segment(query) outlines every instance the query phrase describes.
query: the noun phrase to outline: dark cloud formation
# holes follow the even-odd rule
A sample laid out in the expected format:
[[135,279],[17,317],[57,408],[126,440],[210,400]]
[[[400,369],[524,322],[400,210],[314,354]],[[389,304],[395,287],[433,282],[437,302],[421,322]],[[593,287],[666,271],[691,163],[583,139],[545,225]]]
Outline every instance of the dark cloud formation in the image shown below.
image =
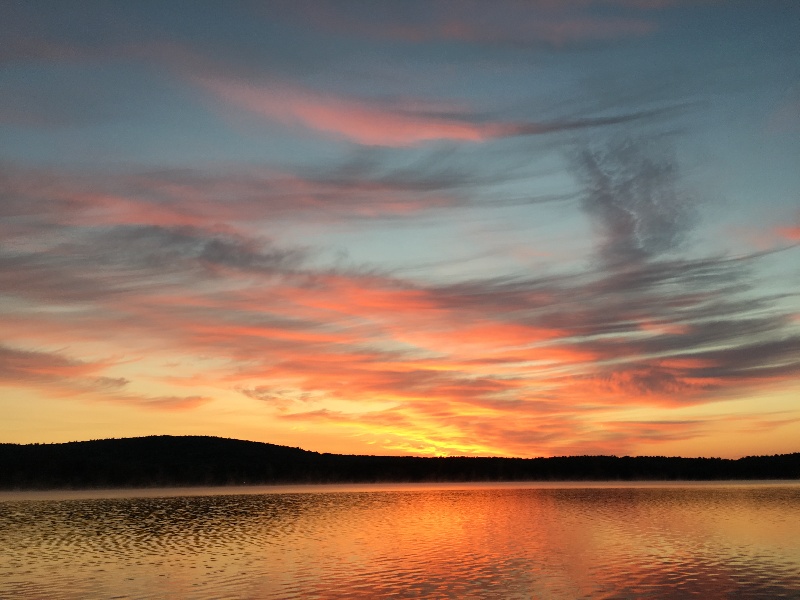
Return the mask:
[[[118,272],[129,269],[135,271],[144,269],[163,274],[189,271],[200,268],[210,271],[221,269],[255,272],[264,274],[290,272],[304,261],[305,255],[302,250],[274,248],[268,243],[229,234],[215,233],[190,227],[164,227],[143,225],[139,226],[116,226],[104,231],[89,241],[89,246],[97,252],[97,267],[113,269]],[[73,246],[66,244],[55,249],[66,255],[78,256],[87,249],[84,245]]]
[[637,260],[652,258],[677,248],[692,225],[694,217],[690,200],[679,190],[677,167],[673,157],[664,154],[664,149],[641,141],[622,140],[609,146],[581,151],[575,158],[576,172],[585,189],[582,206],[604,236],[601,251],[605,259],[615,265],[625,265]]

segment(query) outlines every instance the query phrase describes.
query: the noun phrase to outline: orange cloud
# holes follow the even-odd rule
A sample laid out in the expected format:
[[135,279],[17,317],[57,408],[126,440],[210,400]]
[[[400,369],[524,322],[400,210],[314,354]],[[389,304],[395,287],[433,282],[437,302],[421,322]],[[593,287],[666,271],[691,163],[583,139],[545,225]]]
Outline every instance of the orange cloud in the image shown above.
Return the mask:
[[74,398],[118,403],[141,407],[165,410],[186,410],[195,408],[209,401],[205,396],[163,396],[155,397],[127,392],[127,387],[130,382],[122,377],[111,377],[103,375],[103,371],[114,365],[111,361],[82,361],[66,356],[62,353],[25,350],[0,345],[0,386],[15,388],[19,386],[40,389],[55,397]]

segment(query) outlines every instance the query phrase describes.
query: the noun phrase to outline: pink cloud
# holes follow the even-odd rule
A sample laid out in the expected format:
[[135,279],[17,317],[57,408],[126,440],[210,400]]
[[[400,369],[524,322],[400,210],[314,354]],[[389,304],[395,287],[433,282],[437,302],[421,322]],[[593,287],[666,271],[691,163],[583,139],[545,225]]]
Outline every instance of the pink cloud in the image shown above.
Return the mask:
[[10,381],[25,380],[47,381],[64,378],[79,378],[92,375],[103,369],[105,365],[101,363],[94,363],[77,360],[66,356],[61,353],[44,352],[35,350],[26,350],[0,346],[0,380]]
[[775,231],[778,236],[787,240],[792,241],[800,241],[800,226],[791,226],[787,227],[778,227]]
[[429,140],[445,139],[480,142],[490,136],[491,128],[442,117],[415,115],[413,106],[388,109],[365,102],[316,93],[294,87],[284,86],[256,85],[238,81],[205,78],[197,79],[199,83],[224,101],[262,116],[288,124],[301,124],[312,129],[332,134],[364,144],[395,146],[406,146]]
[[193,81],[227,104],[271,120],[291,125],[300,125],[309,129],[362,144],[386,146],[410,146],[433,140],[453,140],[467,142],[482,142],[493,139],[517,136],[527,136],[613,125],[658,115],[665,110],[657,110],[598,117],[585,117],[544,122],[524,121],[484,121],[462,107],[407,100],[382,103],[342,97],[309,90],[279,82],[272,84],[255,84],[248,81],[208,77],[192,77]]
[[431,182],[431,189],[420,189],[415,181],[386,181],[368,174],[358,178],[313,178],[267,168],[256,168],[205,174],[186,172],[84,177],[36,169],[29,170],[5,168],[2,189],[8,200],[0,209],[0,216],[17,218],[0,220],[0,232],[31,237],[31,219],[66,226],[88,226],[143,225],[165,227],[189,227],[210,231],[231,233],[252,228],[254,224],[282,219],[312,220],[324,223],[351,218],[409,217],[426,211],[460,205],[465,202],[443,182],[441,191],[436,180]]

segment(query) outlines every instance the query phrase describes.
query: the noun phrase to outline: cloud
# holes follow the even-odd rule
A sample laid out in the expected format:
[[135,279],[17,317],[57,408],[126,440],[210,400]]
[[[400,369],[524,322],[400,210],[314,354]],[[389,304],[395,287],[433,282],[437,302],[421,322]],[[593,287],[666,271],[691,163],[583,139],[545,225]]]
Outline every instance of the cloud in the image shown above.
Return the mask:
[[775,230],[777,235],[782,238],[791,241],[800,241],[800,226],[795,226],[791,227],[779,227]]
[[162,228],[154,226],[118,227],[103,229],[45,250],[8,253],[0,253],[0,279],[11,296],[49,302],[86,302],[114,297],[158,293],[171,288],[200,281],[211,281],[228,273],[275,275],[291,273],[305,258],[302,250],[271,248],[268,243],[200,231],[187,228]]
[[[362,215],[374,196],[378,213],[392,213],[379,202],[385,196],[450,195],[436,210],[470,205],[460,190],[484,179],[482,172],[468,174],[439,165],[419,170],[355,161],[342,168],[299,175],[254,173],[249,176],[172,171],[93,178],[7,170],[1,210],[7,242],[0,251],[1,323],[7,343],[0,351],[0,373],[6,386],[31,387],[53,396],[113,402],[157,409],[190,410],[210,400],[207,396],[171,394],[173,386],[236,391],[276,418],[297,424],[324,422],[398,452],[534,455],[595,450],[622,452],[637,445],[701,436],[707,425],[676,422],[662,434],[621,424],[619,410],[667,411],[758,394],[793,382],[800,367],[800,333],[780,294],[762,285],[757,273],[779,253],[689,257],[682,255],[693,229],[679,174],[669,151],[639,143],[614,143],[573,161],[584,216],[597,228],[597,259],[586,269],[552,273],[518,272],[451,280],[393,273],[375,266],[332,265],[315,254],[323,249],[298,247],[273,240],[263,232],[269,223],[297,224],[311,212],[296,198],[319,198],[316,219]],[[103,348],[108,356],[124,353],[133,366],[121,378],[117,362],[31,349],[61,346]],[[148,385],[170,386],[151,394],[135,394],[140,371],[146,372]],[[430,208],[421,203],[403,218],[424,215]],[[178,360],[181,368],[157,366]]]
[[105,365],[89,363],[67,357],[62,354],[20,349],[6,346],[0,346],[0,380],[7,382],[23,381],[46,382],[69,378],[80,378],[88,376],[102,369]]
[[[523,45],[547,44],[557,46],[579,42],[610,40],[648,35],[658,28],[658,23],[643,12],[674,3],[632,2],[599,3],[595,2],[497,2],[488,14],[481,2],[441,0],[434,2],[408,2],[398,5],[386,4],[377,9],[366,12],[351,6],[327,2],[296,2],[281,4],[278,14],[285,20],[340,35],[376,41],[414,43],[453,43]],[[610,14],[602,10],[602,4],[611,4],[622,10],[628,9],[628,14]]]
[[173,411],[192,410],[209,402],[209,398],[201,396],[161,396],[159,397],[137,397],[139,398],[129,397],[128,399],[130,403],[140,407],[169,411]]
[[248,82],[203,79],[198,81],[202,86],[224,101],[267,118],[290,124],[298,123],[315,130],[339,136],[364,144],[374,145],[405,146],[425,141],[441,139],[467,141],[483,141],[487,136],[485,128],[447,116],[448,110],[443,108],[441,117],[429,112],[414,111],[413,107],[399,107],[387,110],[365,102],[343,99],[288,87],[271,85],[258,86]]
[[538,135],[615,125],[659,116],[664,110],[634,112],[610,116],[586,117],[539,122],[511,122],[484,120],[463,107],[442,104],[431,105],[415,100],[383,101],[352,99],[314,91],[278,82],[259,84],[251,81],[209,76],[192,77],[196,83],[226,103],[243,109],[271,120],[291,125],[298,124],[310,129],[366,145],[385,146],[410,146],[434,140],[448,140],[466,142],[481,142],[500,138]]
[[[100,232],[89,241],[94,250],[99,250],[97,258],[99,266],[110,267],[117,271],[128,270],[138,271],[149,270],[163,275],[194,270],[198,268],[213,272],[228,269],[236,271],[257,272],[266,274],[291,271],[299,266],[306,257],[301,250],[280,249],[272,247],[268,242],[261,242],[232,234],[214,233],[189,227],[166,227],[142,225],[127,226],[121,225]],[[72,246],[68,242],[56,249],[73,255],[82,251],[81,245]]]
[[[256,224],[273,223],[278,220],[309,220],[327,223],[346,220],[405,218],[430,211],[476,203],[466,192],[492,185],[498,177],[489,170],[456,168],[445,158],[431,152],[423,158],[398,167],[389,168],[362,161],[348,161],[341,165],[322,169],[293,172],[263,168],[206,170],[181,169],[108,175],[66,173],[43,169],[26,169],[0,164],[0,225],[6,234],[26,235],[35,227],[96,227],[131,226],[196,229],[225,234]],[[504,178],[513,175],[504,171]]]
[[112,366],[110,361],[83,361],[67,356],[62,352],[50,352],[38,350],[30,350],[0,345],[0,386],[15,387],[22,385],[44,390],[49,394],[58,397],[77,398],[127,404],[142,408],[151,408],[163,410],[179,410],[192,409],[208,402],[208,398],[197,396],[183,397],[179,396],[155,397],[132,393],[125,391],[130,381],[123,377],[110,377],[101,375],[102,371]]
[[585,189],[582,205],[604,238],[601,249],[604,258],[612,264],[625,264],[640,259],[650,258],[677,248],[684,239],[693,221],[690,201],[678,187],[677,167],[671,157],[658,155],[663,149],[648,147],[644,143],[625,140],[598,150],[584,150],[575,157],[577,174]]
[[249,388],[243,387],[236,390],[250,398],[263,402],[276,409],[283,412],[300,405],[314,401],[314,396],[310,393],[298,393],[292,389],[283,389],[276,387],[262,385]]
[[[161,77],[164,70],[205,90],[224,103],[268,119],[366,145],[404,147],[436,140],[479,142],[500,138],[536,135],[619,124],[650,116],[633,111],[550,120],[511,121],[491,120],[458,102],[398,97],[390,99],[358,98],[317,90],[301,85],[280,65],[297,57],[269,45],[271,60],[265,62],[262,55],[247,48],[202,47],[190,40],[179,43],[160,36],[157,29],[146,34],[128,27],[129,11],[111,11],[107,25],[116,35],[100,30],[90,44],[71,32],[42,30],[28,33],[33,16],[23,9],[16,31],[26,31],[26,36],[11,35],[0,56],[0,62],[102,64],[110,61],[142,64]],[[559,7],[537,6],[511,2],[498,5],[489,16],[480,4],[437,5],[431,12],[424,4],[398,14],[388,5],[375,12],[379,22],[361,21],[363,11],[350,11],[346,6],[325,4],[270,6],[269,20],[284,19],[302,24],[300,35],[307,35],[308,22],[355,30],[360,35],[384,39],[449,40],[520,45],[530,43],[565,44],[577,41],[605,39],[650,33],[655,24],[644,18],[597,16],[581,6]],[[21,126],[47,127],[90,123],[136,113],[143,101],[140,90],[125,81],[114,81],[112,85],[65,85],[59,80],[13,85],[0,104],[0,121]],[[305,48],[317,66],[326,65],[328,49],[316,39]],[[100,27],[92,14],[79,12],[68,16],[91,32]],[[401,16],[417,13],[425,17],[403,26]]]

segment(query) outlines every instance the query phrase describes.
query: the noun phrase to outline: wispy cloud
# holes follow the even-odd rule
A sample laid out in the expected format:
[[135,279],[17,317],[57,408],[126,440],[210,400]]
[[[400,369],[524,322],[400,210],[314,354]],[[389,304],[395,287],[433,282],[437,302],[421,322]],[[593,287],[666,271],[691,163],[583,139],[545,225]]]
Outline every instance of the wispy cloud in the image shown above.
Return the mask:
[[7,382],[21,380],[46,382],[63,378],[84,377],[103,369],[103,364],[93,364],[78,360],[69,358],[61,354],[19,349],[0,345],[0,377]]
[[576,171],[586,190],[583,199],[583,208],[600,230],[603,239],[602,250],[604,258],[613,264],[628,264],[633,261],[655,257],[665,252],[676,249],[691,226],[693,218],[691,200],[683,195],[677,185],[676,164],[670,157],[653,155],[663,150],[627,140],[598,151],[584,150],[576,158]]
[[[54,351],[66,341],[103,346],[124,339],[129,361],[184,358],[190,363],[211,360],[208,367],[175,372],[150,368],[148,383],[161,378],[173,388],[182,385],[238,392],[289,422],[330,423],[356,435],[382,436],[393,451],[531,454],[628,448],[636,444],[700,436],[706,425],[680,422],[649,433],[608,414],[625,409],[665,410],[720,401],[791,382],[800,368],[800,331],[778,296],[761,289],[753,273],[772,253],[687,258],[680,252],[691,239],[691,211],[670,152],[626,142],[579,154],[572,166],[582,186],[580,208],[596,229],[598,258],[584,271],[543,275],[519,273],[450,281],[411,278],[374,267],[335,266],[314,256],[323,249],[278,243],[251,226],[254,220],[297,218],[307,213],[282,195],[288,188],[340,193],[344,204],[331,203],[331,211],[359,214],[372,196],[379,212],[382,193],[444,191],[454,196],[466,178],[435,170],[415,178],[373,167],[349,168],[308,178],[198,179],[193,174],[127,175],[94,181],[8,172],[3,221],[13,243],[0,250],[0,277],[10,309],[0,314],[8,345],[1,353],[5,382],[153,408],[191,409],[207,401],[206,395],[138,394],[128,391],[143,383],[107,364]],[[315,218],[328,220],[322,202]],[[219,193],[227,202],[210,201]]]
[[[495,3],[488,13],[481,2],[440,0],[433,2],[410,2],[399,5],[385,4],[377,10],[366,12],[355,7],[329,2],[294,2],[281,5],[280,15],[285,19],[311,25],[323,31],[374,40],[413,43],[452,42],[479,44],[548,44],[558,46],[579,42],[609,40],[647,35],[658,29],[658,24],[648,12],[675,4],[671,2],[552,2],[548,1],[532,2],[505,1]],[[627,14],[610,14],[602,11],[603,5],[627,11]]]
[[603,116],[568,118],[538,122],[511,122],[487,119],[462,106],[434,105],[420,101],[408,100],[381,101],[345,98],[283,83],[271,83],[259,84],[249,81],[204,76],[193,78],[197,83],[225,102],[271,120],[288,124],[298,124],[310,129],[363,144],[381,146],[408,146],[434,140],[450,140],[466,142],[482,142],[493,139],[522,136],[530,136],[616,125],[657,116],[665,110],[654,110]]
[[52,352],[24,349],[2,345],[0,349],[0,386],[16,388],[22,385],[44,390],[51,396],[78,399],[119,403],[142,408],[151,408],[163,410],[183,410],[192,409],[208,402],[209,398],[198,396],[150,396],[131,392],[126,389],[130,382],[127,378],[101,375],[115,363],[107,360],[91,362],[70,357],[63,352]]
[[776,233],[781,237],[787,240],[794,241],[800,241],[800,226],[795,226],[793,227],[780,227],[776,228]]

